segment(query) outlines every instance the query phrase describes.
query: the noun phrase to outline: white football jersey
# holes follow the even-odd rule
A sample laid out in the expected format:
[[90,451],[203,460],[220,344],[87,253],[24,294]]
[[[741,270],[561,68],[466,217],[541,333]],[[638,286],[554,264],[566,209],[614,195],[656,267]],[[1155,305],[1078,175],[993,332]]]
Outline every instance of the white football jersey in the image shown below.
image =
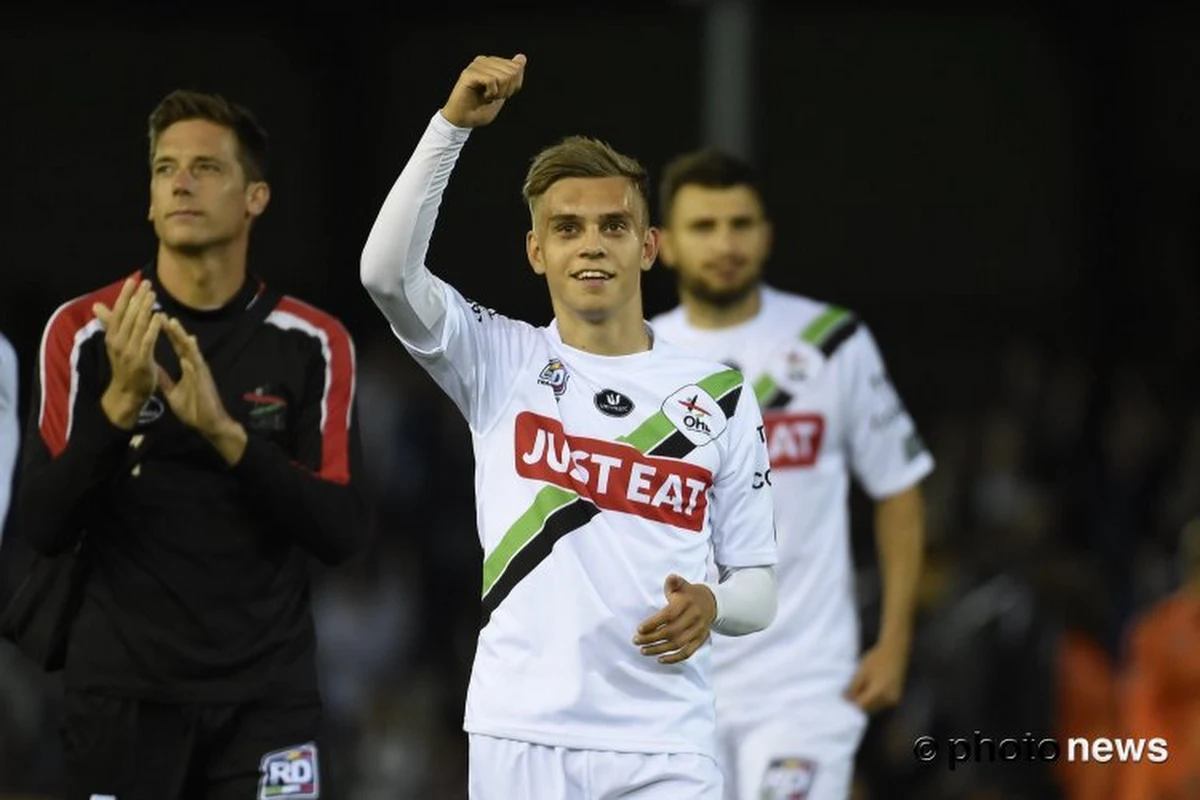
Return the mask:
[[425,352],[406,342],[406,347],[454,401],[471,426],[476,464],[477,523],[484,557],[482,626],[468,691],[464,728],[469,732],[573,748],[647,752],[696,752],[715,757],[715,706],[710,679],[710,645],[682,663],[664,666],[631,643],[639,624],[665,605],[663,582],[673,572],[692,582],[705,581],[709,556],[730,567],[775,564],[776,549],[764,430],[760,411],[741,374],[720,363],[688,355],[657,340],[649,351],[614,358],[590,354],[564,345],[554,324],[541,328],[513,320],[467,300],[445,284],[446,311],[439,348]]
[[761,309],[753,319],[725,329],[697,329],[688,324],[681,306],[651,320],[657,336],[693,353],[734,366],[746,375],[761,405],[766,427],[778,530],[779,564],[778,568],[779,606],[775,621],[764,631],[735,638],[714,635],[714,678],[720,715],[735,720],[763,717],[774,710],[818,696],[843,692],[855,672],[859,650],[859,632],[849,531],[849,476],[853,473],[869,496],[878,500],[915,485],[933,469],[933,461],[892,384],[871,333],[852,312],[763,285]]

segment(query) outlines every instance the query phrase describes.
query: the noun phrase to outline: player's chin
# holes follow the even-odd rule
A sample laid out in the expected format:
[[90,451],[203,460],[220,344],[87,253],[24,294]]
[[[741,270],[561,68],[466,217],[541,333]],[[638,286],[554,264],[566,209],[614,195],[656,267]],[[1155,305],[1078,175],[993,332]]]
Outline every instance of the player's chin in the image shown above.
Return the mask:
[[572,288],[568,293],[570,305],[578,314],[589,317],[596,315],[606,316],[614,312],[618,304],[618,294],[608,284],[599,286],[590,285]]
[[711,276],[695,281],[692,286],[692,292],[703,300],[716,305],[729,305],[742,299],[752,290],[756,282],[755,275],[740,275],[735,278],[724,278],[718,279]]
[[739,294],[744,292],[755,282],[755,275],[749,270],[743,269],[735,272],[711,274],[705,276],[703,281],[713,293]]
[[172,249],[186,252],[191,251],[202,250],[213,245],[221,237],[216,237],[207,232],[194,230],[174,230],[168,229],[162,233],[161,238],[163,244]]

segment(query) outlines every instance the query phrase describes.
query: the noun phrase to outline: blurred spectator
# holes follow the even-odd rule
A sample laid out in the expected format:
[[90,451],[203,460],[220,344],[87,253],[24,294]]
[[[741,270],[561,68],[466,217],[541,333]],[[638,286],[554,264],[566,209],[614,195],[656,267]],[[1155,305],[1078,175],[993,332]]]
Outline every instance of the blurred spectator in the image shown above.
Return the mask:
[[[1117,688],[1117,665],[1102,645],[1106,621],[1104,587],[1099,573],[1087,560],[1059,558],[1051,561],[1053,591],[1056,596],[1062,626],[1058,640],[1054,689],[1056,694],[1054,730],[1058,743],[1063,747],[1071,737],[1110,738],[1120,735]],[[1064,800],[1110,800],[1115,796],[1111,765],[1098,762],[1071,762],[1061,757],[1056,764],[1056,772],[1064,791]]]
[[1178,548],[1186,580],[1180,588],[1140,617],[1131,628],[1128,666],[1122,699],[1125,737],[1164,738],[1169,748],[1169,758],[1161,764],[1144,759],[1141,763],[1128,763],[1121,770],[1120,800],[1182,800],[1200,795],[1200,517],[1184,526]]

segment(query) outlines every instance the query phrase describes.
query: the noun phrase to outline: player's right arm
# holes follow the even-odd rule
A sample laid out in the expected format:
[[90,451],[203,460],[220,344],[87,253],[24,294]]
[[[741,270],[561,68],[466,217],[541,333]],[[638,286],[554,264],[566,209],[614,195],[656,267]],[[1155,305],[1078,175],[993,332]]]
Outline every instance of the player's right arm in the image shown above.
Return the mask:
[[765,629],[775,618],[778,591],[774,569],[778,557],[769,456],[765,440],[765,426],[753,392],[743,382],[727,432],[726,457],[714,485],[713,520],[714,559],[720,574],[718,584],[707,584],[717,600],[717,615],[712,630],[724,635],[739,636]]
[[[153,353],[162,320],[153,313],[154,295],[147,280],[135,290],[133,280],[126,282],[112,309],[98,302],[90,311],[75,303],[62,306],[48,321],[40,346],[16,503],[16,528],[36,551],[51,556],[71,549],[88,525],[89,513],[96,513],[95,495],[120,470],[139,411],[154,390],[156,377]],[[100,355],[83,347],[94,319],[102,324],[111,378],[105,385],[100,382]]]
[[3,533],[11,498],[11,481],[19,447],[19,426],[17,409],[19,373],[15,350],[6,338],[0,333],[0,534]]
[[471,323],[482,325],[494,319],[495,313],[469,302],[428,270],[426,258],[439,207],[451,173],[471,130],[493,121],[506,100],[520,90],[524,74],[525,56],[511,58],[478,57],[462,71],[446,102],[434,116],[384,202],[363,248],[359,276],[367,291],[407,349],[423,364],[474,424],[488,415],[480,406],[487,392],[488,376],[481,373],[481,348],[496,346]]

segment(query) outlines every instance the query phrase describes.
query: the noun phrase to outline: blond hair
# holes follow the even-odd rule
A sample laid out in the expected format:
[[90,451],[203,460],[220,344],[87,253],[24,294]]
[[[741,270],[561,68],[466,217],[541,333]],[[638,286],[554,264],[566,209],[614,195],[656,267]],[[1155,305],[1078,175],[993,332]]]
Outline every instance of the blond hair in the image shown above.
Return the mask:
[[567,178],[596,178],[619,177],[627,179],[634,187],[642,201],[642,225],[649,226],[649,177],[645,168],[635,159],[619,152],[603,141],[579,135],[568,137],[556,144],[545,148],[534,156],[522,187],[522,194],[532,213],[537,202],[554,183]]

